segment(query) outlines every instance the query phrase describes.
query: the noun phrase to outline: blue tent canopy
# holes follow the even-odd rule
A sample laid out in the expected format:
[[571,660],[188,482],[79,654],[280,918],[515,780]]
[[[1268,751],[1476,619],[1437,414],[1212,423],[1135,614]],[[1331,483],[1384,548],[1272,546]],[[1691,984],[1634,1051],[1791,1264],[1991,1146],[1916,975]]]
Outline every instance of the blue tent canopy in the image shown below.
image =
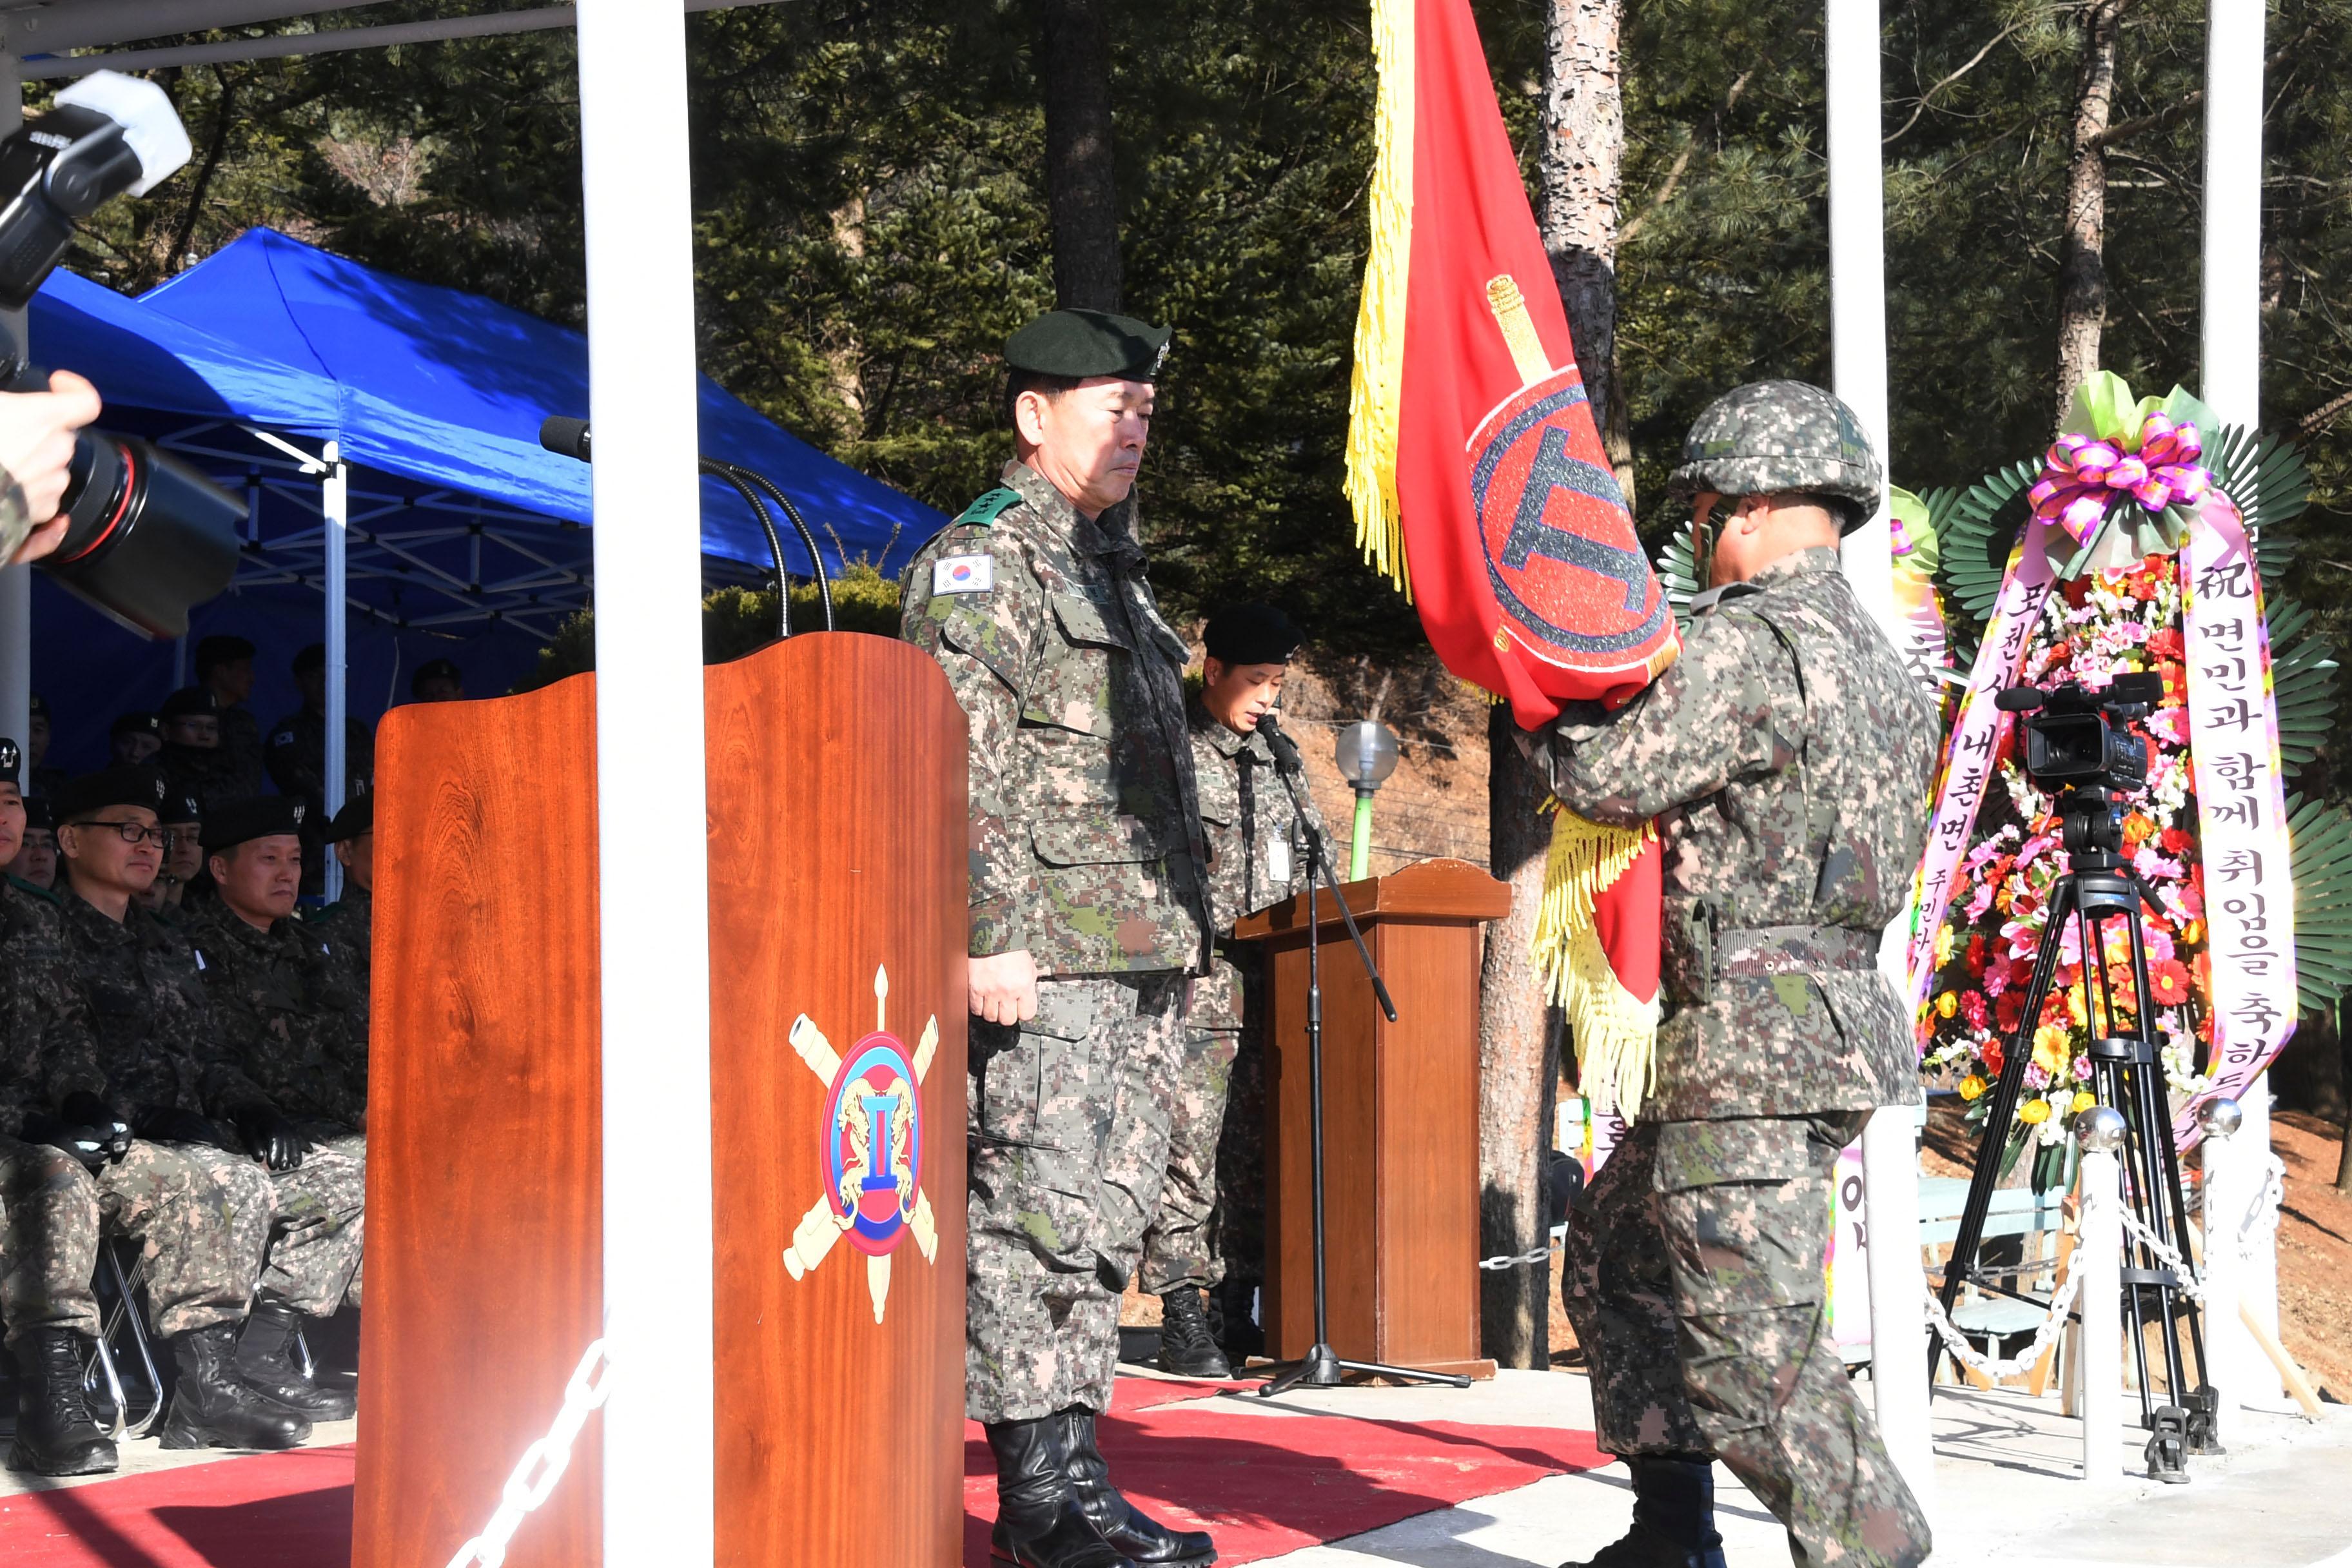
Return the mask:
[[[33,303],[28,336],[35,361],[88,374],[107,402],[104,426],[156,439],[249,501],[247,551],[231,592],[194,613],[190,637],[234,632],[260,645],[253,709],[266,725],[296,705],[288,666],[294,650],[322,637],[325,540],[320,459],[329,440],[350,468],[347,580],[351,711],[366,722],[405,694],[406,676],[428,658],[456,659],[473,695],[495,694],[526,673],[562,617],[587,602],[592,569],[588,467],[537,446],[541,417],[587,412],[585,338],[471,295],[389,277],[268,230],[257,230],[137,300],[59,271]],[[826,572],[863,557],[894,572],[946,518],[794,438],[704,378],[699,408],[705,451],[764,472],[796,500],[818,536]],[[36,573],[35,686],[54,714],[53,757],[70,769],[98,764],[114,713],[155,704],[190,671],[184,651],[123,632]],[[699,525],[709,582],[755,581],[772,559],[763,535],[734,491],[707,479]],[[780,517],[792,569],[805,574],[811,563]]]

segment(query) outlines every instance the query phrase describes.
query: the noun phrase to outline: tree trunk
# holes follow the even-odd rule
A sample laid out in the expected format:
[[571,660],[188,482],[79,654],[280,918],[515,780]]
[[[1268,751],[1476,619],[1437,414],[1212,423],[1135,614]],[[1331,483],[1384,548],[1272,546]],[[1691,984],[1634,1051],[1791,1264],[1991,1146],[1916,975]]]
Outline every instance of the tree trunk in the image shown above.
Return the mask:
[[1630,507],[1633,501],[1631,446],[1626,405],[1616,372],[1615,263],[1622,216],[1622,171],[1624,133],[1620,53],[1622,0],[1551,0],[1548,26],[1540,167],[1542,234],[1575,342],[1578,361],[1603,443]]
[[[1520,1256],[1543,1245],[1549,1223],[1542,1173],[1551,1141],[1545,1110],[1558,1069],[1554,1029],[1529,951],[1544,879],[1549,821],[1537,811],[1546,787],[1517,749],[1510,707],[1497,703],[1489,715],[1491,871],[1512,887],[1511,913],[1488,927],[1482,967],[1480,1037],[1481,1254]],[[1537,1264],[1480,1273],[1483,1352],[1503,1365],[1540,1370],[1549,1365],[1549,1264]]]
[[1109,49],[1098,0],[1041,0],[1040,76],[1045,106],[1045,166],[1056,297],[1059,307],[1119,310],[1122,290],[1113,152]]
[[2339,997],[2336,1011],[2336,1021],[2338,1037],[2343,1089],[2347,1104],[2346,1129],[2335,1185],[2339,1192],[2352,1194],[2352,1036],[2347,1036],[2347,1027],[2352,1021],[2343,997]]
[[2095,0],[2084,16],[2084,46],[2077,74],[2060,269],[2056,423],[2064,420],[2074,390],[2099,368],[2107,293],[2104,265],[2106,182],[2106,134],[2111,123],[2121,17],[2130,0]]

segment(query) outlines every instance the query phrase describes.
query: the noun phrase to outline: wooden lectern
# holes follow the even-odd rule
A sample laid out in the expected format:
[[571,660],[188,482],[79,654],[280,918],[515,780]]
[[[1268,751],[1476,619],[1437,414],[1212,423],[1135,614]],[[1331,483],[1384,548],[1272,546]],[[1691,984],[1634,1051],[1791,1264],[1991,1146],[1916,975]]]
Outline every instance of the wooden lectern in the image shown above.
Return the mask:
[[[908,644],[846,634],[804,635],[706,672],[710,973],[674,981],[710,986],[717,1365],[635,1367],[636,1375],[716,1378],[718,1559],[745,1568],[952,1568],[962,1550],[966,826],[965,722],[935,664]],[[437,1568],[487,1521],[514,1465],[559,1410],[573,1363],[601,1331],[601,1125],[593,677],[512,699],[397,708],[383,723],[379,752],[366,1279],[354,1568]],[[557,1491],[515,1536],[514,1568],[583,1568],[601,1561],[600,1421],[592,1418]],[[680,801],[674,816],[644,823],[641,898],[664,897],[663,856],[707,828],[697,802]],[[657,1185],[676,1156],[657,1127],[631,1147],[631,1176]]]
[[[1339,1357],[1485,1377],[1495,1364],[1478,1354],[1479,986],[1485,923],[1509,912],[1510,889],[1466,862],[1434,859],[1341,888],[1399,1011],[1394,1024],[1383,1017],[1329,893],[1318,895],[1323,998],[1328,1307],[1330,1341]],[[1262,1312],[1270,1356],[1296,1359],[1314,1342],[1307,1002],[1307,898],[1304,895],[1238,922],[1234,936],[1264,943],[1269,991],[1265,1018],[1267,1110],[1266,1278]]]

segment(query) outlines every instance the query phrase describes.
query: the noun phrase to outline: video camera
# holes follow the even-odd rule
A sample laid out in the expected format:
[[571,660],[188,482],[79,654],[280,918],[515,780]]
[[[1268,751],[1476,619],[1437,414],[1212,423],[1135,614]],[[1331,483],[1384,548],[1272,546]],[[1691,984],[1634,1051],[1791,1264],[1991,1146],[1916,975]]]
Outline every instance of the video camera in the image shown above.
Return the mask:
[[2066,848],[2077,855],[2086,850],[2117,851],[2121,845],[2120,812],[2113,797],[2137,792],[2146,785],[2148,763],[2147,743],[2124,728],[2131,721],[2144,718],[2163,697],[2162,677],[2146,672],[2117,675],[2106,688],[2094,690],[2072,682],[2044,690],[2030,686],[2009,687],[1997,694],[1996,706],[2003,710],[2023,714],[2021,752],[2025,771],[2033,785],[2053,795]]
[[[191,607],[223,592],[235,572],[246,506],[185,462],[135,437],[86,430],[79,435],[58,514],[69,520],[64,540],[40,564],[61,584],[135,632],[159,637],[184,635]],[[58,92],[52,110],[0,143],[0,310],[22,311],[70,247],[77,224],[118,194],[142,195],[186,163],[191,144],[167,97],[153,83],[101,70]],[[0,321],[0,385],[13,391],[42,390],[47,378],[29,365],[26,348],[10,325]],[[0,537],[0,562],[13,556],[25,536]]]

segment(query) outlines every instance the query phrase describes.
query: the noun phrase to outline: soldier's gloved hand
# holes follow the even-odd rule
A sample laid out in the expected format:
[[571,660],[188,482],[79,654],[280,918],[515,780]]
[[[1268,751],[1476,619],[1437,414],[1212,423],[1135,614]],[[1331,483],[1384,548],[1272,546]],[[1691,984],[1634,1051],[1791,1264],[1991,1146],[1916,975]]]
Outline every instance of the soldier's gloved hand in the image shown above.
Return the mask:
[[67,1096],[61,1107],[62,1119],[67,1122],[89,1127],[104,1133],[108,1158],[119,1163],[129,1152],[131,1131],[128,1122],[97,1095],[89,1091],[76,1091]]
[[292,1122],[275,1108],[255,1102],[233,1109],[229,1115],[249,1153],[276,1173],[298,1169],[310,1145]]
[[104,1130],[46,1115],[27,1116],[23,1131],[26,1142],[56,1148],[73,1157],[94,1174],[109,1163],[109,1135]]
[[210,1119],[181,1108],[163,1108],[147,1110],[138,1119],[137,1134],[154,1141],[210,1145],[233,1152],[243,1152],[240,1145]]

